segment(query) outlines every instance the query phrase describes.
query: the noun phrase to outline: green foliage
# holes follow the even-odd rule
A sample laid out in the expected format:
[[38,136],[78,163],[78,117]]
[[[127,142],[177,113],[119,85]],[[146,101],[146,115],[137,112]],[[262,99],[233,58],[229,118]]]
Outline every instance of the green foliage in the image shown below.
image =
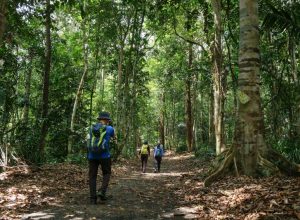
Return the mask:
[[214,156],[215,156],[215,149],[212,147],[208,145],[204,144],[205,145],[201,145],[196,149],[195,150],[195,156],[198,158],[204,159],[208,159]]
[[[78,153],[74,154],[71,154],[66,157],[65,162],[72,164],[74,164],[85,165],[87,161],[86,154]],[[53,159],[52,163],[62,162],[63,161],[58,161]]]
[[[41,119],[42,82],[44,67],[44,5],[35,1],[11,1],[8,5],[6,30],[0,52],[0,142],[8,142],[22,158],[30,163],[57,162],[83,163],[85,159],[85,139],[88,126],[96,121],[96,116],[101,110],[110,111],[115,125],[118,141],[124,145],[112,148],[112,156],[117,158],[122,151],[124,156],[133,157],[141,140],[145,139],[154,144],[159,138],[159,123],[163,114],[165,122],[166,149],[171,147],[178,152],[186,152],[185,106],[186,82],[190,81],[192,92],[194,128],[197,148],[194,153],[198,158],[214,155],[210,128],[212,92],[212,58],[211,47],[214,32],[212,11],[210,2],[202,0],[150,1],[119,1],[102,0],[98,1],[85,1],[85,9],[81,1],[63,1],[52,3],[52,25],[51,32],[52,50],[49,99],[49,113],[47,119],[49,127],[46,142],[45,157],[38,151]],[[269,143],[292,160],[299,163],[299,140],[294,138],[297,134],[297,124],[300,88],[292,72],[299,78],[299,3],[295,1],[261,1],[260,9],[265,18],[261,18],[263,34],[261,41],[261,92]],[[223,71],[226,75],[226,96],[224,117],[226,142],[230,143],[233,138],[236,114],[236,97],[238,72],[238,0],[224,1],[222,6],[223,34]],[[83,17],[86,21],[88,37],[88,71],[76,112],[73,153],[67,156],[67,143],[70,132],[70,123],[75,95],[84,69],[82,26]],[[192,67],[188,68],[189,41],[193,41],[193,60]],[[30,87],[30,94],[26,94],[26,78],[31,72]],[[28,103],[29,115],[27,121],[23,118],[24,108]],[[294,48],[295,57],[291,57]]]
[[276,143],[272,143],[274,144],[272,146],[280,152],[287,158],[291,161],[292,161],[298,164],[300,163],[300,138],[296,138],[292,139],[284,139],[280,140]]
[[176,153],[183,153],[187,151],[188,149],[187,150],[187,145],[185,144],[179,144],[177,148],[176,146]]
[[16,141],[17,139],[15,150],[17,155],[24,161],[25,161],[30,164],[34,164],[39,165],[45,162],[45,158],[43,157],[42,156],[37,146],[38,146],[40,138],[40,129],[37,128],[39,127],[29,127],[23,124],[20,124],[16,131]]

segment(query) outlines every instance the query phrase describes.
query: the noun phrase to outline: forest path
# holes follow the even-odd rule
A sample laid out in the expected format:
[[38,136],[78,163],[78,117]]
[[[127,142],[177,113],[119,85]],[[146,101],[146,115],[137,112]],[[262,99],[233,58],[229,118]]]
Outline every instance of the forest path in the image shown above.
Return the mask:
[[148,168],[145,174],[141,173],[141,165],[138,158],[129,161],[125,160],[113,165],[113,171],[108,193],[114,197],[104,204],[90,205],[87,175],[88,169],[77,165],[65,164],[46,165],[38,169],[26,167],[11,170],[0,174],[0,219],[71,219],[75,220],[90,219],[127,220],[136,219],[228,219],[246,219],[250,220],[257,219],[274,219],[295,220],[300,219],[300,177],[290,177],[278,176],[256,179],[243,176],[233,178],[229,176],[218,181],[208,188],[203,187],[204,176],[209,168],[209,160],[203,160],[197,159],[190,154],[177,155],[169,153],[163,159],[161,173],[153,173],[153,157],[148,162]]
[[[195,170],[189,170],[195,162],[191,154],[187,154],[179,156],[172,153],[167,153],[162,162],[160,173],[154,173],[154,160],[152,156],[149,159],[146,173],[141,173],[141,166],[140,161],[137,157],[134,161],[122,161],[121,164],[113,164],[113,171],[108,194],[114,196],[103,204],[89,205],[89,194],[87,182],[87,169],[72,169],[72,167],[58,168],[54,167],[44,168],[44,177],[33,176],[33,179],[41,178],[40,183],[41,196],[37,199],[41,200],[38,206],[34,202],[28,210],[22,215],[21,219],[124,219],[174,219],[174,214],[177,219],[183,219],[183,216],[193,216],[193,214],[176,210],[179,204],[183,202],[182,195],[180,191],[182,187],[182,177],[188,175],[195,174]],[[101,173],[100,170],[97,183],[100,185]],[[37,180],[36,184],[40,184]]]
[[112,178],[111,185],[111,189],[109,193],[113,195],[113,199],[107,202],[104,206],[108,206],[107,210],[102,213],[94,213],[96,218],[111,219],[149,219],[172,218],[174,209],[180,200],[179,194],[176,194],[176,190],[180,188],[180,180],[183,176],[188,174],[187,170],[189,161],[191,159],[191,155],[179,156],[168,154],[163,159],[160,173],[154,173],[154,161],[153,157],[150,157],[148,163],[146,173],[141,173],[141,167],[139,159],[133,164],[127,166],[127,172],[123,172],[121,176],[116,176]]

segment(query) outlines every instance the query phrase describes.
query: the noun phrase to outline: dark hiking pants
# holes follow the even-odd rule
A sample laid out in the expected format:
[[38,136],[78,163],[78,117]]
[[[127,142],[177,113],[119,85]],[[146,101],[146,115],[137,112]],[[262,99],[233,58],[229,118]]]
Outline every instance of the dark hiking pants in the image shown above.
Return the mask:
[[157,167],[156,168],[159,173],[160,171],[160,170],[162,158],[161,156],[155,156],[156,163]]
[[96,190],[97,184],[96,180],[97,180],[98,169],[99,165],[101,165],[102,175],[103,175],[102,184],[99,190],[100,191],[104,193],[107,191],[108,186],[110,178],[111,172],[111,158],[102,158],[104,159],[94,160],[89,160],[89,180],[90,196],[91,198],[95,198],[97,197]]
[[142,168],[142,172],[145,173],[148,159],[148,155],[146,154],[141,154],[141,158]]

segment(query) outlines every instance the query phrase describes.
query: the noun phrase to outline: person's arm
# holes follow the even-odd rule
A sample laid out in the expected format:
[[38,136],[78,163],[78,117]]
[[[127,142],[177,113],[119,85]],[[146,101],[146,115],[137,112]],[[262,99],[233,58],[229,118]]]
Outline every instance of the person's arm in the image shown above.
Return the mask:
[[150,155],[150,149],[149,144],[147,148],[148,154],[149,157]]
[[109,142],[111,146],[110,147],[114,148],[115,146],[113,145],[117,144],[116,141],[116,137],[114,128],[109,125],[108,124],[107,130],[106,130],[110,138],[109,137]]

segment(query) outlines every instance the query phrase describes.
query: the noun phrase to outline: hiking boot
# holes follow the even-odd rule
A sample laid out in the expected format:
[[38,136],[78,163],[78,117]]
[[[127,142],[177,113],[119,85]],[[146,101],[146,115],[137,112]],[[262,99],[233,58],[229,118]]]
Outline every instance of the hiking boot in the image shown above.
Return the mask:
[[99,196],[102,201],[105,201],[109,198],[105,195],[107,194],[103,192],[98,192],[97,194],[98,198]]

